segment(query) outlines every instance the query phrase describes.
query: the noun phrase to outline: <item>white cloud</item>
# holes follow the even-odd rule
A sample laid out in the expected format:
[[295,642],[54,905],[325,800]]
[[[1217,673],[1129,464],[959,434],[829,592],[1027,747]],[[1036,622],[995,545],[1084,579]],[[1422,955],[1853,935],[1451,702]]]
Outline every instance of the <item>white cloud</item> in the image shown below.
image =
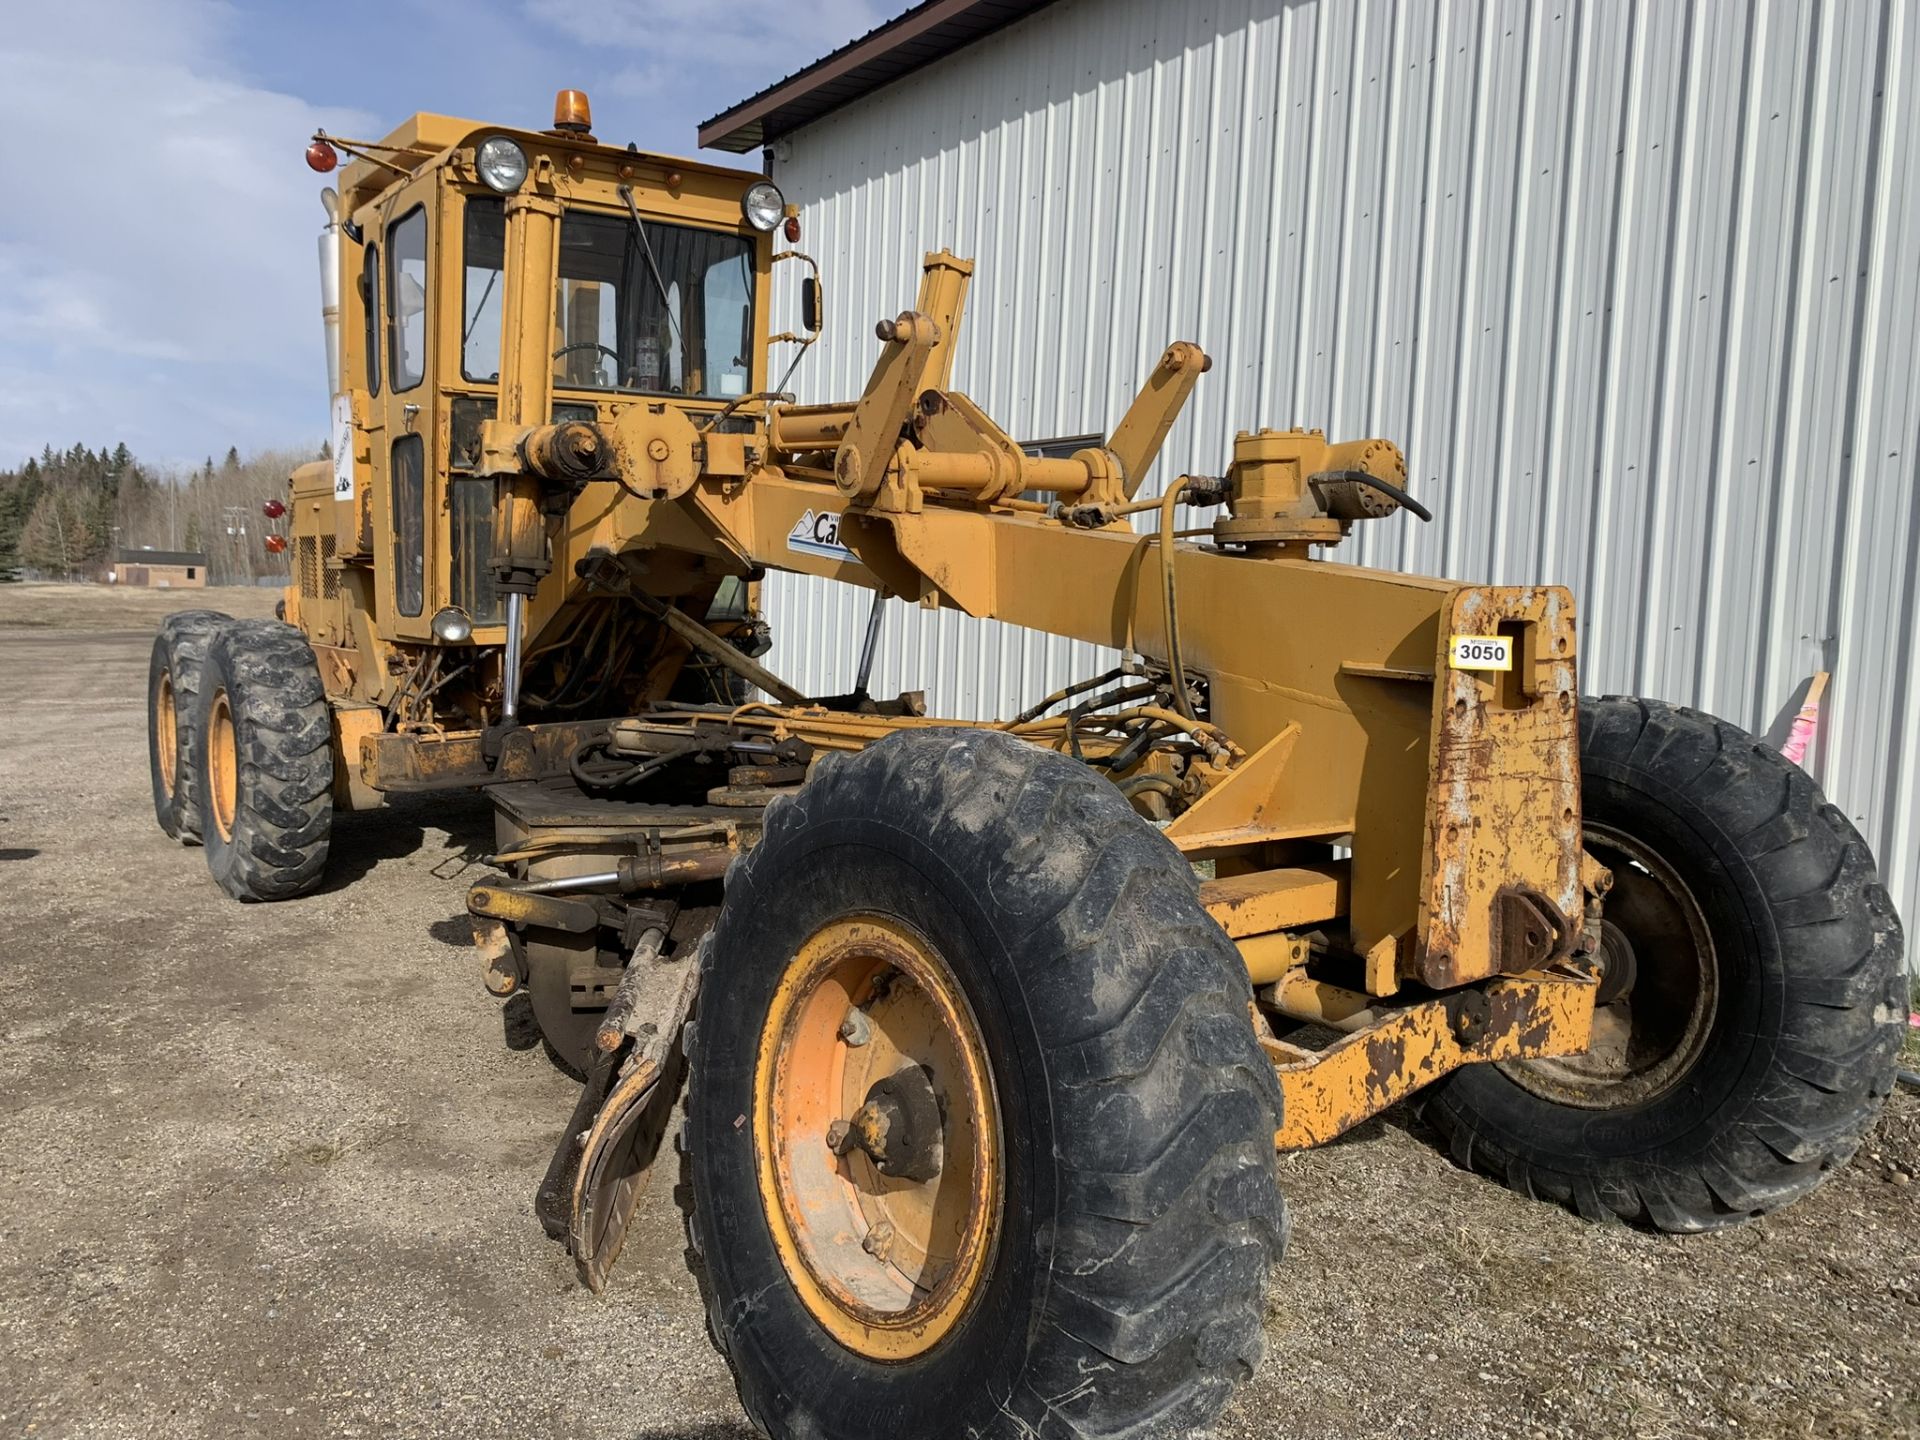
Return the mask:
[[[218,0],[51,0],[9,4],[0,35],[0,211],[0,468],[52,444],[126,442],[151,461],[194,463],[211,452],[315,443],[325,433],[326,399],[315,251],[323,182],[301,158],[313,129],[378,137],[417,107],[538,122],[555,86],[583,84],[608,92],[596,109],[602,135],[620,142],[631,136],[673,154],[693,151],[692,125],[870,28],[900,8],[889,0],[734,0],[720,29],[708,0],[341,0],[325,19],[274,4],[247,12]],[[330,109],[294,92],[339,96],[345,87],[367,110]],[[357,37],[369,50],[357,57],[316,42],[316,36]]]
[[721,13],[711,0],[601,0],[589,6],[574,0],[527,0],[528,15],[581,43],[606,49],[637,51],[638,61],[613,75],[616,93],[640,97],[664,89],[697,89],[703,105],[702,119],[810,64],[899,11],[902,6],[870,0],[818,0],[811,4],[782,0],[732,0]]
[[0,129],[18,142],[0,148],[0,192],[19,198],[0,212],[0,374],[27,383],[0,398],[0,466],[49,444],[125,440],[154,459],[188,460],[212,450],[304,442],[324,432],[325,403],[314,237],[321,221],[317,180],[300,159],[307,137],[317,125],[350,129],[364,118],[245,84],[225,56],[226,8],[168,0],[82,0],[12,16],[0,39]]

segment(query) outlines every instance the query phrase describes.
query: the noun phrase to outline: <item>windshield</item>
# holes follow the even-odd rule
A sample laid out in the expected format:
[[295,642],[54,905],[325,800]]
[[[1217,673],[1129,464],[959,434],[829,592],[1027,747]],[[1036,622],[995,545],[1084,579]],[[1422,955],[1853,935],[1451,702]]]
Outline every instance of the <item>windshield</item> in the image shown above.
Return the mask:
[[[753,241],[735,234],[644,221],[644,242],[629,217],[572,210],[562,216],[555,315],[554,380],[556,387],[727,399],[748,393],[753,339]],[[499,370],[501,277],[505,220],[500,200],[475,196],[468,200],[464,230],[465,284],[462,369],[469,380],[495,381]]]
[[741,236],[648,222],[637,228],[629,218],[573,211],[562,216],[556,316],[563,334],[555,358],[555,385],[722,398],[747,394],[752,346],[752,242]]
[[463,226],[464,282],[462,337],[462,374],[469,380],[496,384],[501,360],[501,342],[505,220],[502,200],[490,197],[473,197],[467,201]]

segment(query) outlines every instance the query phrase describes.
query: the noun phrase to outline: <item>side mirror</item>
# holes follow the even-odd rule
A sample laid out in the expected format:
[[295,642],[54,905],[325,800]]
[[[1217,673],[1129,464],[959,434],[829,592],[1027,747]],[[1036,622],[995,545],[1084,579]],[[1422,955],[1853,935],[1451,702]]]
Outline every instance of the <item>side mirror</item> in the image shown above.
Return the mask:
[[811,272],[802,278],[800,287],[801,333],[785,332],[769,337],[769,344],[791,343],[810,348],[821,336],[821,304],[822,286],[817,262],[804,253],[794,250],[777,252],[772,258],[773,262],[799,261]]

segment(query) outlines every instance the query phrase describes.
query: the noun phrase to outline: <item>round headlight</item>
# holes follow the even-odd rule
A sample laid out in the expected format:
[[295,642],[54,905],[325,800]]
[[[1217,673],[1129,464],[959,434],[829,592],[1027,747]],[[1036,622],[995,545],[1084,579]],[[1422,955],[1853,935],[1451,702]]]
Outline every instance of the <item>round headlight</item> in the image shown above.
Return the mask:
[[496,136],[483,142],[477,152],[476,167],[481,178],[488,187],[503,195],[516,192],[526,179],[528,168],[527,155],[518,144],[508,138]]
[[471,618],[458,607],[448,606],[438,611],[432,618],[431,630],[435,637],[443,643],[454,644],[464,643],[471,638],[473,628]]
[[769,181],[760,181],[748,188],[743,197],[742,204],[745,217],[754,228],[764,232],[771,232],[783,218],[785,206],[784,197],[779,189]]

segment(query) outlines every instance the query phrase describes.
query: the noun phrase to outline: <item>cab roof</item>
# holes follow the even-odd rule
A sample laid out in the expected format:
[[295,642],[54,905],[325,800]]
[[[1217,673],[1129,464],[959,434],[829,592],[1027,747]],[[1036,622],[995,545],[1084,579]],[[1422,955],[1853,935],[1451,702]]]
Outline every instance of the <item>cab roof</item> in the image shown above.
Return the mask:
[[[530,148],[597,153],[610,156],[637,154],[656,164],[665,164],[684,173],[693,172],[750,183],[760,178],[760,172],[604,143],[594,137],[490,123],[418,111],[380,140],[364,147],[410,175],[447,152],[491,135],[505,135]],[[356,157],[341,170],[340,191],[352,212],[402,179],[385,163]]]

